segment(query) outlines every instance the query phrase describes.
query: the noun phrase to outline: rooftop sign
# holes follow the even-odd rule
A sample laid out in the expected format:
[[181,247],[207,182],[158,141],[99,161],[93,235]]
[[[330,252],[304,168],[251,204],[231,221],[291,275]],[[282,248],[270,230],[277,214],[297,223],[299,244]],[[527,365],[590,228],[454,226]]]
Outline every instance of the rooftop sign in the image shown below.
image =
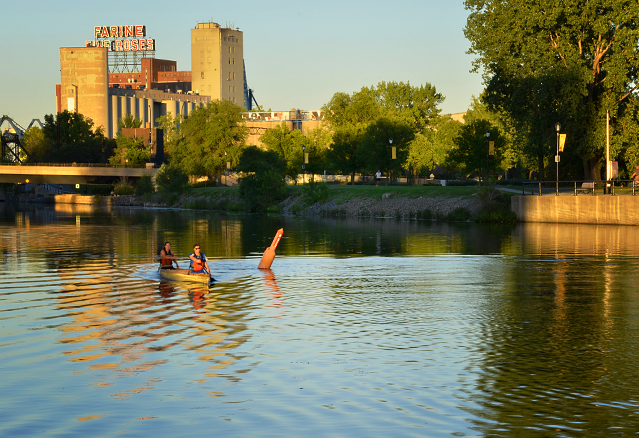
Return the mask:
[[86,41],[86,47],[107,47],[109,51],[119,52],[140,51],[155,51],[155,39],[140,38],[146,36],[146,27],[143,25],[131,25],[129,26],[94,26],[94,41]]

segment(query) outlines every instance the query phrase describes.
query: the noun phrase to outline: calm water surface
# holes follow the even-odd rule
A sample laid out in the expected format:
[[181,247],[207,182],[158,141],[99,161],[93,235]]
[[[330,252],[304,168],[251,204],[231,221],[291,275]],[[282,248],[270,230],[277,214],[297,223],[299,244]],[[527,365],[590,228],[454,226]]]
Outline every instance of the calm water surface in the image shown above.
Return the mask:
[[[158,210],[93,210],[88,207],[19,207],[0,204],[0,244],[3,258],[0,277],[0,436],[205,436],[342,437],[435,436],[628,436],[639,431],[639,262],[639,231],[633,227],[553,225],[491,226],[372,220],[330,220],[226,215]],[[159,280],[154,257],[167,239],[185,267],[194,242],[200,243],[218,281],[211,287]],[[256,270],[259,258],[279,227],[285,231],[271,271]]]

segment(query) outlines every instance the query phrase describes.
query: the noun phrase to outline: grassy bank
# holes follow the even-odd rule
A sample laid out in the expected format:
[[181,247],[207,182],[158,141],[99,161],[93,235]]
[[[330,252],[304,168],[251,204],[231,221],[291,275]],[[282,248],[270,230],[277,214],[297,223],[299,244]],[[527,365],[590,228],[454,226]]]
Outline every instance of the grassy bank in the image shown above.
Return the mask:
[[[516,219],[510,211],[510,193],[499,191],[492,187],[462,186],[405,186],[337,185],[308,184],[287,187],[287,198],[280,203],[269,207],[266,212],[311,216],[345,216],[378,217],[424,220],[501,222],[512,222]],[[240,197],[239,187],[205,187],[191,189],[183,195],[171,194],[161,197],[170,206],[206,210],[242,211],[247,209]]]

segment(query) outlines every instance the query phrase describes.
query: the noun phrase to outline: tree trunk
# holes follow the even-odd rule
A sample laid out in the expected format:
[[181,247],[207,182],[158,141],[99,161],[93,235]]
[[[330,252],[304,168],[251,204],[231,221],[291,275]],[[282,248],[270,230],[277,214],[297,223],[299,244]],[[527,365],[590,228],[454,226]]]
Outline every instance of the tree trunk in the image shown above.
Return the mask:
[[355,171],[353,169],[351,176],[351,185],[355,185],[354,184]]
[[590,158],[584,162],[584,176],[585,180],[601,181],[602,179],[601,175],[600,160],[599,158]]
[[543,181],[544,179],[544,159],[543,152],[541,146],[539,147],[538,162],[538,181]]

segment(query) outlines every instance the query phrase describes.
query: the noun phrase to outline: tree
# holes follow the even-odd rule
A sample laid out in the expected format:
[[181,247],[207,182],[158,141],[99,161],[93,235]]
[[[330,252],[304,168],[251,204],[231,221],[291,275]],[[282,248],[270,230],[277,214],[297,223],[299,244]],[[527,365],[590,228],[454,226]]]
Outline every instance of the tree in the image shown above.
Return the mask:
[[151,153],[150,146],[145,146],[145,143],[143,139],[137,139],[118,133],[116,140],[116,148],[112,157],[109,158],[109,163],[115,166],[124,165],[128,167],[141,167],[150,160]]
[[29,162],[35,163],[42,162],[49,152],[51,145],[52,144],[46,140],[43,129],[33,126],[25,131],[21,144],[28,153]]
[[49,145],[47,152],[43,157],[43,161],[69,163],[73,162],[84,163],[106,163],[113,152],[115,141],[105,137],[101,126],[94,130],[94,122],[89,118],[85,118],[81,113],[65,111],[54,115],[45,115],[45,122],[43,126],[43,133]]
[[[374,174],[377,170],[382,169],[396,173],[405,165],[408,154],[408,146],[415,136],[413,128],[406,119],[395,117],[380,117],[366,128],[361,142],[358,146],[357,151],[358,159],[362,166],[363,171],[369,174]],[[391,159],[391,148],[396,147],[396,159]],[[392,145],[388,142],[390,138],[394,139]]]
[[407,163],[411,168],[415,176],[431,170],[437,165],[443,165],[449,152],[454,148],[454,140],[458,133],[462,125],[460,122],[453,120],[448,116],[439,116],[430,122],[421,132],[416,134],[414,140],[410,142]]
[[613,119],[613,133],[618,137],[611,149],[613,156],[620,154],[630,141],[636,120],[624,125],[622,121],[630,121],[625,115],[639,86],[637,74],[639,27],[637,23],[639,4],[636,0],[604,0],[597,2],[578,0],[559,2],[530,2],[523,0],[466,0],[465,5],[470,11],[464,33],[471,43],[469,53],[477,55],[474,65],[475,72],[483,68],[487,89],[486,102],[510,115],[513,126],[527,137],[526,153],[536,155],[540,179],[544,174],[544,160],[554,155],[555,123],[560,121],[564,133],[568,134],[567,147],[573,148],[582,161],[586,179],[599,178],[605,143],[605,121],[607,110]]
[[184,118],[180,126],[180,130],[183,140],[177,141],[175,145],[171,150],[171,160],[175,160],[189,175],[211,176],[222,172],[226,167],[227,160],[237,163],[248,136],[248,129],[242,121],[241,113],[244,109],[226,100],[213,100],[206,106],[197,108]]
[[260,141],[270,150],[275,151],[286,163],[286,175],[296,182],[298,174],[302,171],[302,147],[310,149],[311,141],[298,130],[289,130],[284,120],[280,125],[266,130],[260,137]]
[[281,199],[285,196],[285,178],[287,170],[287,164],[278,153],[272,150],[264,151],[254,146],[252,146],[243,150],[237,169],[244,174],[239,180],[240,195],[252,210],[263,210]]
[[[462,169],[467,176],[471,176],[476,171],[481,175],[486,175],[486,168],[489,168],[490,173],[494,173],[496,164],[502,159],[501,147],[504,146],[498,129],[488,121],[484,119],[477,119],[466,123],[460,128],[459,135],[454,138],[455,147],[449,154],[449,162],[453,165]],[[495,147],[495,156],[488,156],[488,140],[494,141]],[[491,135],[488,139],[485,135],[486,131],[490,131]]]
[[124,117],[120,118],[118,122],[118,130],[120,130],[124,128],[139,128],[143,125],[141,120],[134,117],[131,113],[127,113]]
[[[342,92],[334,94],[330,101],[322,107],[324,117],[333,133],[333,146],[327,153],[328,164],[339,172],[351,174],[351,182],[354,183],[354,176],[357,171],[364,169],[372,173],[381,168],[387,169],[390,164],[390,155],[387,136],[384,143],[387,153],[383,153],[381,135],[383,130],[388,130],[391,124],[402,133],[407,126],[412,132],[412,136],[424,129],[440,111],[437,107],[444,99],[430,83],[416,87],[404,82],[380,82],[377,86],[365,87],[351,95]],[[401,144],[401,158],[394,162],[398,167],[405,164],[408,145]],[[378,122],[369,132],[369,126]],[[366,151],[366,147],[372,147],[372,151]],[[388,161],[381,156],[388,157]]]
[[185,190],[188,186],[188,176],[178,164],[172,163],[163,163],[158,171],[156,175],[156,183],[159,191],[179,193]]

